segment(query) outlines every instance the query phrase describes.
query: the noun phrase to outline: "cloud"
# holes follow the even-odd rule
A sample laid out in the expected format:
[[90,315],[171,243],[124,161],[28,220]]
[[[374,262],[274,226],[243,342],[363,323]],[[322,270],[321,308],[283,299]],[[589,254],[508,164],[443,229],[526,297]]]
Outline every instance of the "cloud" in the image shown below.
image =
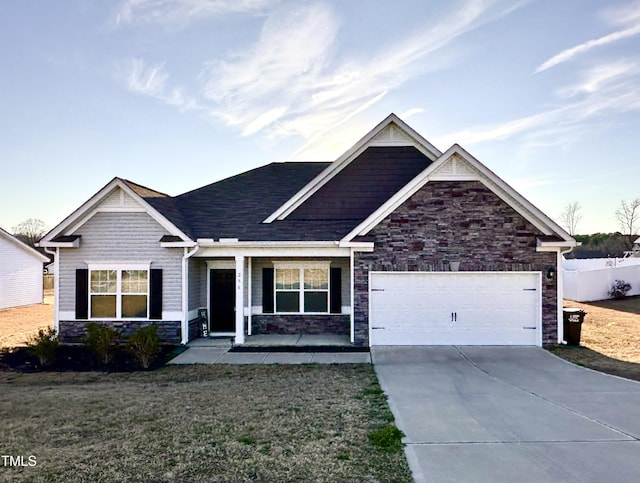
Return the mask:
[[606,8],[600,12],[601,18],[610,25],[626,26],[636,24],[640,22],[640,0],[635,0],[624,5],[620,5]]
[[[454,142],[468,145],[497,140],[503,140],[517,136],[526,136],[541,145],[560,144],[575,131],[584,131],[585,127],[606,116],[628,112],[640,112],[640,63],[636,60],[624,60],[596,66],[583,73],[579,82],[559,90],[561,98],[557,105],[537,113],[492,125],[485,125],[472,127],[440,137],[437,141],[443,145],[449,145]],[[553,141],[542,142],[542,136]]]
[[412,108],[405,111],[398,115],[401,119],[406,121],[409,118],[417,114],[424,112],[424,108]]
[[253,12],[259,12],[269,4],[269,0],[123,0],[118,6],[115,16],[116,27],[125,24],[147,24],[182,25],[198,19],[232,13]]
[[131,63],[131,68],[128,76],[127,83],[128,88],[133,92],[147,95],[155,97],[164,92],[166,82],[168,75],[164,70],[164,63],[160,63],[152,66],[147,66],[142,59],[134,59]]
[[[370,44],[366,54],[362,51],[348,52],[340,43],[340,20],[328,4],[307,2],[267,4],[266,0],[232,2],[220,0],[127,0],[120,5],[118,23],[176,23],[235,9],[250,12],[261,10],[264,21],[256,41],[248,47],[228,52],[219,58],[204,63],[198,79],[202,88],[197,102],[178,87],[168,88],[169,77],[164,64],[150,64],[135,58],[129,69],[127,83],[129,89],[183,109],[198,109],[208,117],[236,129],[244,136],[259,135],[268,139],[292,136],[301,137],[306,143],[294,155],[297,159],[338,154],[359,137],[353,131],[345,138],[345,123],[376,104],[407,81],[420,75],[444,69],[460,59],[455,41],[465,34],[502,17],[525,3],[499,0],[461,0],[435,22],[411,34],[381,37],[380,44]],[[415,107],[402,115],[408,117],[422,111]],[[335,139],[344,139],[344,143],[336,144]]]
[[555,55],[537,67],[533,74],[538,73],[568,61],[595,48],[605,46],[640,34],[640,0],[636,0],[624,5],[607,8],[601,11],[599,16],[610,26],[619,27],[616,31],[598,38],[586,41],[576,46],[566,49]]
[[237,128],[245,135],[258,133],[269,138],[296,135],[308,141],[295,155],[308,157],[314,144],[325,143],[327,131],[334,131],[360,112],[376,104],[388,93],[412,78],[430,71],[439,70],[447,66],[440,54],[445,48],[449,58],[453,57],[452,45],[455,40],[469,31],[503,16],[521,4],[488,0],[465,0],[436,23],[413,34],[390,42],[365,57],[359,53],[336,58],[340,21],[328,5],[319,3],[301,4],[296,7],[276,8],[268,12],[258,40],[249,48],[231,53],[224,58],[208,63],[201,73],[205,98],[213,105],[211,116]]
[[599,38],[587,41],[579,45],[563,51],[547,60],[536,69],[534,73],[538,73],[568,61],[574,57],[584,53],[596,47],[605,45],[627,38],[640,34],[640,23],[633,26],[604,36]]
[[637,61],[622,59],[617,61],[597,65],[582,73],[580,81],[573,85],[560,89],[557,93],[562,97],[573,97],[577,95],[593,93],[603,89],[608,88],[613,84],[638,75],[640,72],[640,66]]
[[184,94],[183,90],[179,87],[168,88],[166,84],[169,77],[164,68],[164,63],[158,63],[154,65],[147,65],[143,59],[133,59],[130,63],[126,77],[126,86],[131,92],[151,97],[170,105],[178,107],[181,111],[192,110],[198,107],[197,102],[192,98]]

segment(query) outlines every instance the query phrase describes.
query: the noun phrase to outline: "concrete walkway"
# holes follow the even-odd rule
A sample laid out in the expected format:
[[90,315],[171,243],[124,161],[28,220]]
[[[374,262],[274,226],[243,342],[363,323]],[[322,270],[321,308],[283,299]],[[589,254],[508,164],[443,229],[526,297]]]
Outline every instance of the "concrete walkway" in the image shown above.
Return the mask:
[[[301,352],[270,352],[267,348],[272,346],[274,339],[262,338],[253,339],[253,345],[248,346],[257,349],[263,347],[265,351],[239,352],[228,352],[232,347],[230,338],[214,339],[197,339],[187,344],[188,349],[169,362],[169,364],[340,364],[347,363],[352,364],[371,363],[371,357],[369,352],[316,352],[312,350]],[[306,347],[315,346],[326,346],[327,344],[312,336],[292,336],[288,338],[279,338],[281,345]]]
[[594,482],[640,482],[640,384],[578,367],[554,356],[543,349],[531,347],[450,347],[373,347],[372,352],[373,363],[382,388],[387,395],[398,426],[405,434],[405,452],[416,482],[553,482],[583,483]]

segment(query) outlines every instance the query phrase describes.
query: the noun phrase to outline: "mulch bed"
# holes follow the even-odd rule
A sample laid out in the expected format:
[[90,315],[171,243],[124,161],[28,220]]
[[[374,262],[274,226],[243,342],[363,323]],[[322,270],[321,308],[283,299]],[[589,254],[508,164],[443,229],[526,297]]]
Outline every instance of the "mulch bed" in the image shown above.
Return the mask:
[[[40,365],[37,357],[31,353],[27,347],[19,347],[0,350],[0,371],[8,371],[26,373],[45,371],[56,372],[66,372],[70,371],[81,372],[91,371],[106,372],[131,372],[143,370],[132,354],[122,348],[115,348],[112,360],[106,365],[97,359],[94,353],[87,347],[83,345],[62,345],[57,349],[55,361],[46,367]],[[151,364],[148,370],[154,370],[164,366],[169,361],[186,349],[181,346],[162,345],[158,356]]]

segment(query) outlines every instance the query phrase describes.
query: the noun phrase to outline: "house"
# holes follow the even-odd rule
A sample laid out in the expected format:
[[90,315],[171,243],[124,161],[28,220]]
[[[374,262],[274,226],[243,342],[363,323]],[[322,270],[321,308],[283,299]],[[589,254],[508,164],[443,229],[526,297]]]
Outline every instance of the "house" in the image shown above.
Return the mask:
[[56,250],[56,326],[63,341],[81,338],[89,321],[104,322],[129,332],[149,323],[158,323],[163,339],[181,344],[200,336],[204,313],[209,335],[232,335],[237,345],[257,334],[339,334],[356,346],[399,344],[541,345],[562,342],[561,279],[557,275],[562,252],[576,245],[574,238],[456,143],[443,153],[392,113],[333,163],[303,162],[273,163],[174,197],[116,177],[45,236],[40,245]]
[[0,309],[43,303],[43,263],[47,262],[48,258],[42,255],[37,251],[16,238],[0,227]]

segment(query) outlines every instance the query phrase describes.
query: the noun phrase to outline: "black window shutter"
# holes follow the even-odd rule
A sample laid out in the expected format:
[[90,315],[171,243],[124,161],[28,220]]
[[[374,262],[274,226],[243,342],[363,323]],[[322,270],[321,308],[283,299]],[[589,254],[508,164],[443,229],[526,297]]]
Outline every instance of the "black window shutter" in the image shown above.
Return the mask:
[[263,313],[274,313],[274,268],[262,268],[262,301]]
[[76,269],[76,283],[75,306],[75,313],[76,319],[88,319],[88,269]]
[[330,313],[342,313],[342,285],[341,268],[330,268]]
[[158,320],[162,319],[163,286],[162,281],[162,269],[150,269],[150,301],[149,305],[150,309],[149,319]]

